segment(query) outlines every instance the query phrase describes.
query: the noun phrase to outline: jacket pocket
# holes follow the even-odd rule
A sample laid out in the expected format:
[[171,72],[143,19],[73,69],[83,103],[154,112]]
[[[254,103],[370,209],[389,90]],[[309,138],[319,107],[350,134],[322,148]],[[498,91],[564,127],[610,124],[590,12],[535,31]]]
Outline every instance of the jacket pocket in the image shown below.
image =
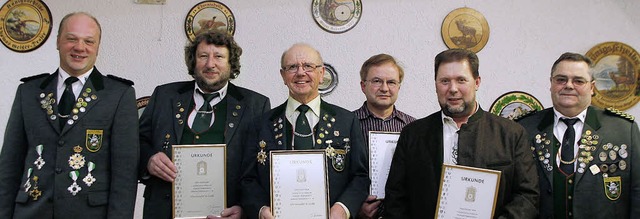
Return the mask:
[[103,191],[99,192],[92,192],[88,194],[88,204],[91,206],[97,206],[106,205],[108,202],[108,192],[106,191]]

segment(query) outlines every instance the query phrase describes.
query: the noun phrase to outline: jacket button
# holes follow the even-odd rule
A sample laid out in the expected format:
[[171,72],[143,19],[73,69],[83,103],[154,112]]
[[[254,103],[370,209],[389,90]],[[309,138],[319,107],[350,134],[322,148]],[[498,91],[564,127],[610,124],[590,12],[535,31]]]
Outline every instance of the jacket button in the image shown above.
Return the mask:
[[59,140],[58,142],[58,146],[61,147],[63,146],[65,142],[63,141],[65,140]]
[[547,190],[548,194],[551,194],[553,192],[551,191],[553,190],[549,189]]
[[58,174],[62,173],[62,169],[61,168],[57,168],[56,167],[55,172]]

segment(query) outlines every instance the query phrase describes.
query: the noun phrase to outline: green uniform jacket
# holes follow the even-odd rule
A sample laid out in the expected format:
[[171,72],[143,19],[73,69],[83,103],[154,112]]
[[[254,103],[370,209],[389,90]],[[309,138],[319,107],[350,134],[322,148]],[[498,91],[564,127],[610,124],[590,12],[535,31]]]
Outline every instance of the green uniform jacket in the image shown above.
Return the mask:
[[[136,100],[132,82],[110,76],[104,77],[95,67],[87,80],[74,110],[77,117],[64,121],[74,121],[60,129],[56,92],[58,73],[44,75],[22,80],[26,82],[19,85],[8,122],[0,160],[0,218],[133,218],[137,186],[137,169],[139,154]],[[41,157],[45,164],[38,168],[36,162],[40,156],[37,149],[42,144]],[[90,186],[84,180],[90,174],[96,180]],[[77,170],[76,187],[72,186],[74,182],[71,176]],[[39,190],[42,194],[35,199]],[[78,192],[74,196],[70,190]]]
[[[573,218],[640,218],[640,134],[637,124],[630,119],[624,118],[610,111],[605,111],[592,107],[588,107],[585,123],[582,132],[583,137],[579,140],[581,145],[589,146],[579,148],[573,196]],[[553,214],[553,169],[558,167],[554,165],[548,165],[544,157],[547,152],[551,152],[551,147],[556,143],[553,132],[554,113],[551,107],[544,110],[525,117],[517,122],[525,127],[530,136],[530,142],[534,150],[533,155],[537,161],[538,174],[540,178],[540,218],[551,218]],[[600,171],[603,164],[607,166],[607,172]],[[620,147],[626,144],[626,148],[622,153]],[[617,169],[611,173],[612,164]],[[545,140],[550,140],[549,144],[545,144]],[[537,141],[536,137],[545,139]],[[609,149],[609,144],[615,147]],[[620,167],[621,161],[625,167]],[[589,161],[589,156],[594,157]],[[549,159],[553,159],[553,153]],[[609,177],[604,177],[605,173]]]

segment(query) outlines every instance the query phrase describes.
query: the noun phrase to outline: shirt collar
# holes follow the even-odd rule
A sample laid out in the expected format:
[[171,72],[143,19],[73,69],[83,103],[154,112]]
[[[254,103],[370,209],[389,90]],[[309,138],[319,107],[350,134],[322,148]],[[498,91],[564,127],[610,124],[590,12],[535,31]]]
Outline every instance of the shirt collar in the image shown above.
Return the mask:
[[[70,77],[70,73],[69,75],[64,69],[60,68],[58,68],[58,82],[57,86],[58,88],[65,87],[64,82],[66,79]],[[80,83],[81,83],[83,87],[84,85],[94,68],[91,68],[86,72],[77,77],[78,78]]]
[[554,108],[553,107],[554,115],[554,126],[558,124],[560,118],[577,118],[583,123],[585,123],[587,108],[586,108],[576,116],[574,117],[568,117],[564,115],[558,111]]
[[396,118],[400,120],[405,123],[409,123],[409,119],[404,115],[400,113],[399,112],[395,107],[395,105],[393,106],[393,110],[391,115],[387,118],[382,119],[375,116],[368,108],[366,104],[367,102],[365,101],[362,106],[358,110],[362,112],[360,113],[356,113],[356,117],[358,117],[358,119],[365,119],[370,117],[371,118],[380,119],[385,121],[390,120],[394,118]]
[[[286,111],[286,115],[289,119],[292,115],[297,109],[302,104],[293,98],[293,97],[289,96],[287,102]],[[319,117],[320,113],[320,107],[321,99],[319,94],[317,97],[312,100],[308,103],[305,105],[309,106],[311,111],[318,117]]]
[[[213,92],[215,93],[215,92],[219,93],[219,99],[223,99],[225,96],[227,92],[228,86],[229,83],[227,82],[222,88],[217,91]],[[198,91],[198,90],[203,93],[208,93],[206,92],[205,92],[200,88],[196,82],[193,83],[195,83],[194,90],[194,95],[197,96],[202,96]]]
[[[442,122],[445,123],[448,121],[453,122],[451,123],[456,124],[452,117],[445,115],[443,110],[439,111],[441,112]],[[467,118],[467,122],[465,123],[468,123],[470,118],[476,114],[480,108],[479,106],[479,102],[478,104],[476,100],[476,102],[475,109],[473,113]]]

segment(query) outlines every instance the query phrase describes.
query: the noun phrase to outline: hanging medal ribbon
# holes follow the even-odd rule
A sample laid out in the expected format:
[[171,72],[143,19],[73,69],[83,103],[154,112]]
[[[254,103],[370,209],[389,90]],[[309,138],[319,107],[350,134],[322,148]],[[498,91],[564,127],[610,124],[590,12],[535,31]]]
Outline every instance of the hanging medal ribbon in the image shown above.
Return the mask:
[[90,187],[96,180],[92,175],[91,173],[95,168],[95,164],[92,162],[88,162],[87,169],[88,167],[88,172],[87,176],[84,177],[83,180],[84,181],[86,185]]
[[73,183],[69,186],[67,190],[74,196],[80,191],[81,191],[81,187],[76,183],[77,179],[78,179],[79,171],[75,170],[77,171],[71,171],[69,174],[69,175],[73,181]]
[[28,170],[27,179],[23,186],[24,187],[24,191],[27,192],[28,192],[31,187],[30,179],[32,172],[32,168],[29,168]]
[[37,147],[36,145],[36,150],[39,156],[34,163],[36,166],[39,171],[45,163],[46,163],[42,157],[43,147],[43,145],[38,145]]

